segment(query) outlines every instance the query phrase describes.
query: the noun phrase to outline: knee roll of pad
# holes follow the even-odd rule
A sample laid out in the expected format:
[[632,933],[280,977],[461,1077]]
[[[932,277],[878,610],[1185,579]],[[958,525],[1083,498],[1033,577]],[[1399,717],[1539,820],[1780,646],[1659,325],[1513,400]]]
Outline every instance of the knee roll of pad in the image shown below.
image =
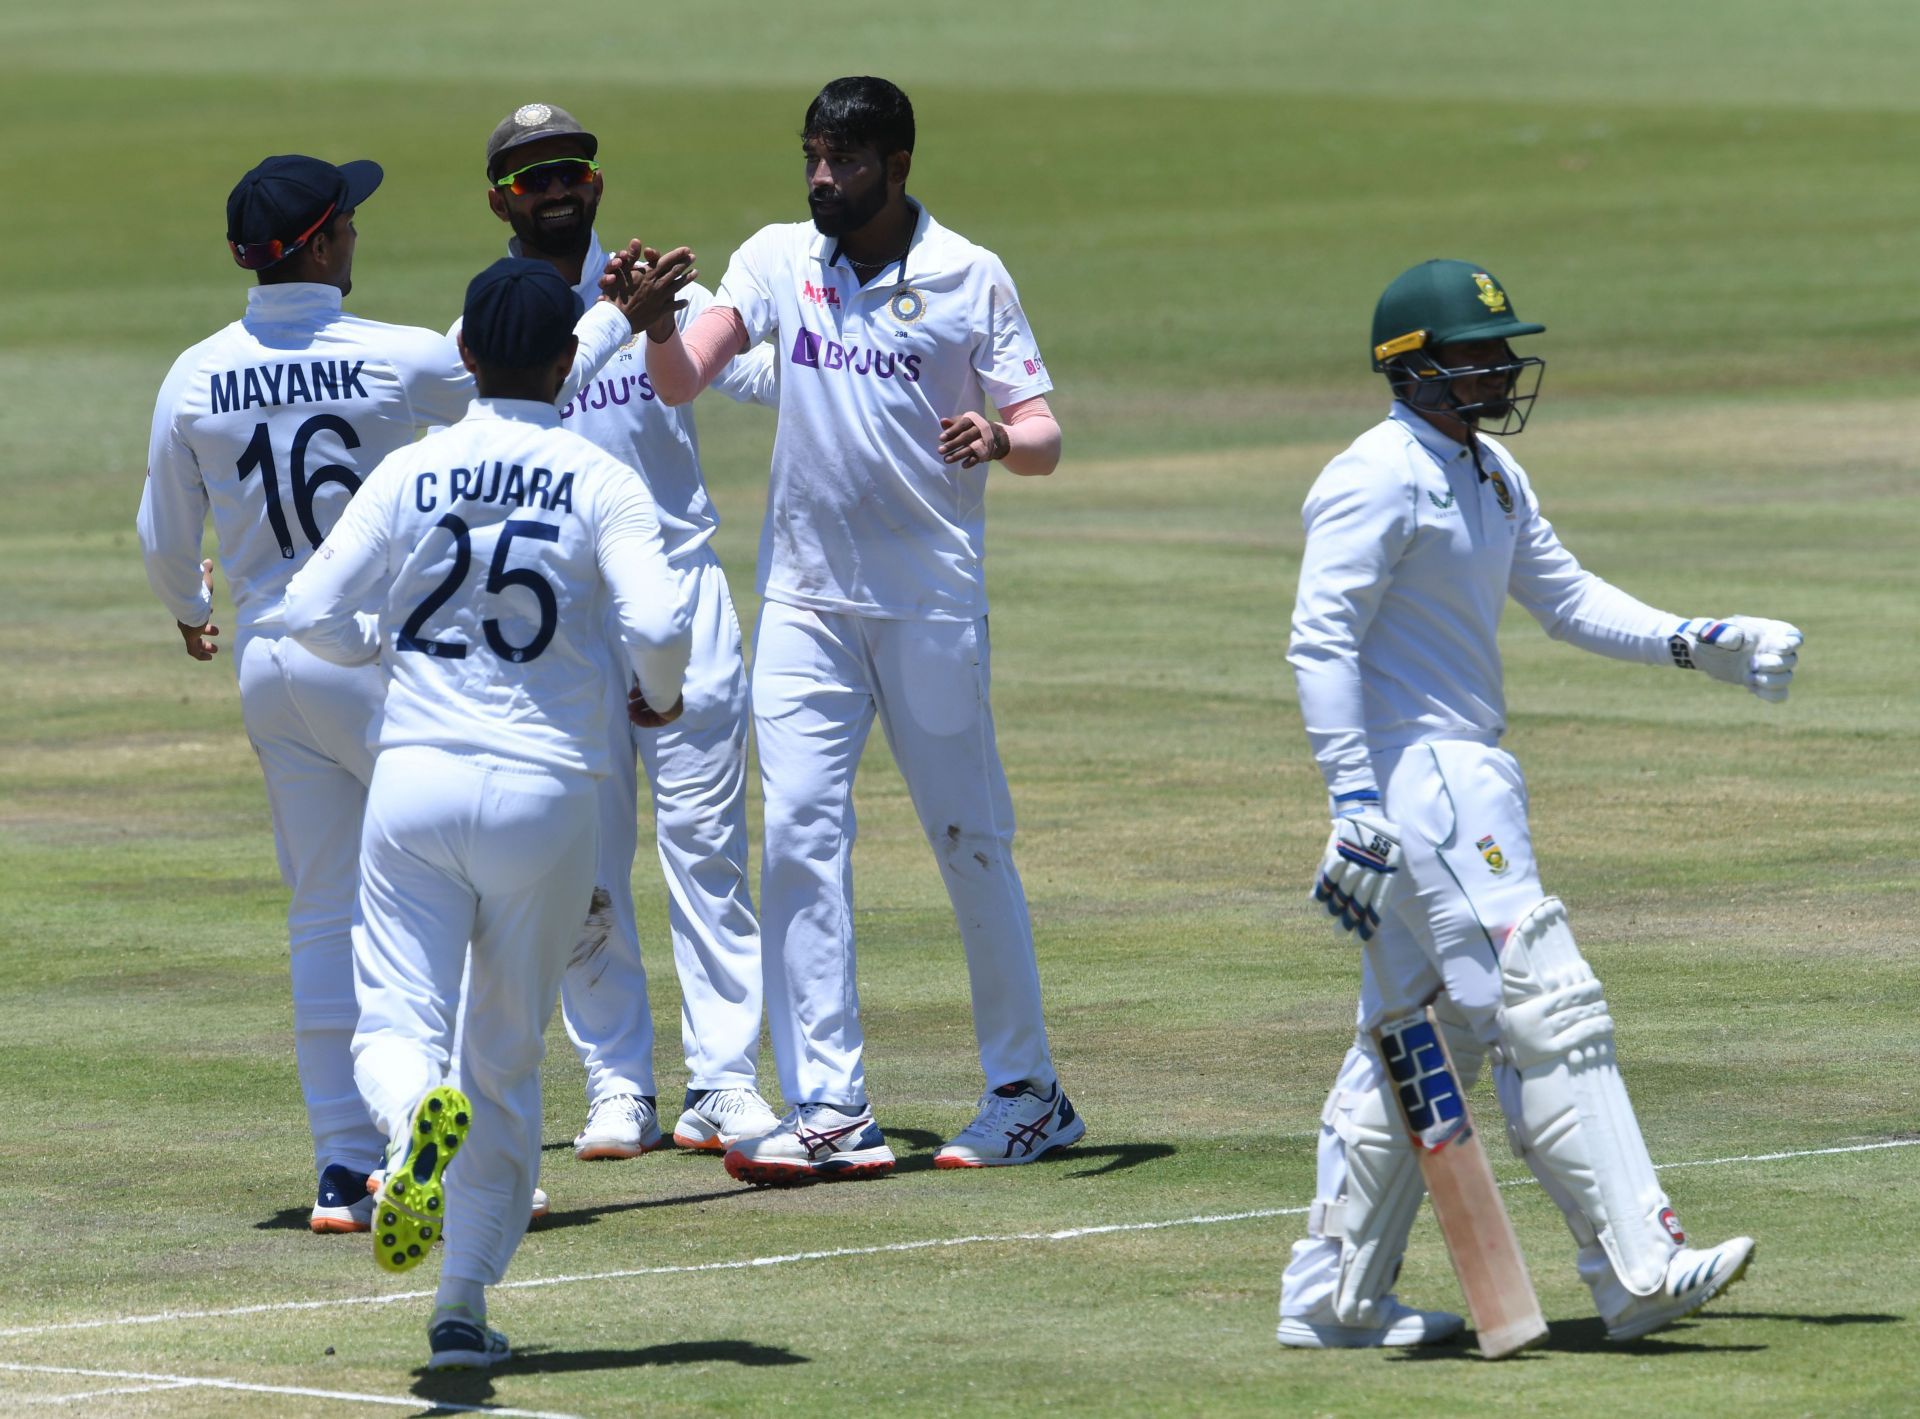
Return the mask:
[[1658,1220],[1666,1205],[1615,1059],[1613,1025],[1600,984],[1574,942],[1561,901],[1547,897],[1529,911],[1513,929],[1501,957],[1503,1007],[1501,1013],[1502,1101],[1515,1151],[1527,1161],[1565,1213],[1576,1239],[1587,1246],[1596,1238],[1628,1291],[1645,1296],[1659,1287],[1676,1244]]

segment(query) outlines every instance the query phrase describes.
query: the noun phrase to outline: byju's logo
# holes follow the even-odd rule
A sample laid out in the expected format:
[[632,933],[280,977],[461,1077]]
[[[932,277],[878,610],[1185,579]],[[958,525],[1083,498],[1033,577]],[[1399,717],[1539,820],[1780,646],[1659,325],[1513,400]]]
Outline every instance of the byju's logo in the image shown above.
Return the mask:
[[899,355],[839,343],[802,328],[797,335],[791,351],[790,362],[804,367],[825,371],[845,371],[857,376],[890,379],[897,376],[906,382],[917,383],[920,378],[920,354]]

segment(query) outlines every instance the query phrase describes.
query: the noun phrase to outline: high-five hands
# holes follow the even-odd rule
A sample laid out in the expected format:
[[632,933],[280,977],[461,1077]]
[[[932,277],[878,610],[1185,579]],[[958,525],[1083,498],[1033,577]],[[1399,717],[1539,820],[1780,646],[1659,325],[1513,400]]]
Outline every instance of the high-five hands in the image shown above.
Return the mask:
[[1682,669],[1699,669],[1718,681],[1743,686],[1770,704],[1786,701],[1803,636],[1799,629],[1786,622],[1761,618],[1736,616],[1720,620],[1696,617],[1681,623],[1668,641],[1674,661]]
[[634,239],[610,255],[599,283],[603,298],[612,302],[624,313],[635,333],[645,332],[654,341],[663,342],[673,334],[675,313],[688,305],[678,294],[699,275],[690,249],[682,246],[664,254]]
[[1356,933],[1363,942],[1372,939],[1403,860],[1400,828],[1380,813],[1378,800],[1356,805],[1335,818],[1312,895],[1345,930]]

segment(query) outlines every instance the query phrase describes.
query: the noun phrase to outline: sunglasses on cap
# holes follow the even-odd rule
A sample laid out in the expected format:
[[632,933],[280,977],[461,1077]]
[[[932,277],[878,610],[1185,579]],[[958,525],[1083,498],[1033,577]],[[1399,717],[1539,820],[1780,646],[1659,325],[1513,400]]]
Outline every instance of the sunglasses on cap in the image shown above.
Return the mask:
[[259,243],[237,243],[229,240],[229,246],[238,265],[246,270],[260,270],[271,266],[302,248],[307,242],[334,214],[338,206],[337,201],[330,204],[316,221],[304,231],[288,242],[277,239]]
[[553,181],[558,180],[564,188],[586,185],[601,169],[599,163],[583,158],[560,158],[536,162],[511,172],[496,180],[494,186],[510,190],[513,195],[523,196],[544,191]]

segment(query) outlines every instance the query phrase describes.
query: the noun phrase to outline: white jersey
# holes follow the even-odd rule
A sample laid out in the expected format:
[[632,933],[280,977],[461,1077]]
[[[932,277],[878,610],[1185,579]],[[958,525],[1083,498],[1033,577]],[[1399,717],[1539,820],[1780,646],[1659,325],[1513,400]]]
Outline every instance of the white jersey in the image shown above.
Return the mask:
[[[694,417],[690,406],[672,407],[659,402],[646,372],[642,337],[631,334],[598,374],[561,406],[563,426],[583,436],[644,475],[652,494],[670,561],[683,562],[711,541],[720,523],[702,476]],[[778,399],[772,349],[758,347],[732,360],[715,379],[713,387],[736,401],[771,405]],[[606,257],[596,233],[583,263],[583,278],[575,289],[585,303],[595,302]],[[681,328],[714,300],[710,291],[694,283],[681,291],[688,305],[675,316]],[[508,244],[511,256],[525,255],[517,237]]]
[[[276,623],[286,582],[322,542],[368,471],[427,427],[459,419],[475,391],[453,343],[435,331],[360,319],[341,310],[341,292],[328,284],[286,283],[251,288],[245,317],[182,353],[167,376],[156,403],[138,528],[150,583],[177,622],[204,624],[211,610],[199,569],[204,518],[212,509],[222,566],[242,630]],[[596,304],[575,328],[582,342],[571,386],[604,363],[632,333],[627,321],[613,306]]]
[[1037,397],[1052,387],[1010,277],[998,257],[942,227],[921,207],[906,257],[863,288],[831,239],[805,223],[767,226],[735,251],[714,303],[736,310],[755,344],[772,336],[779,375],[779,413],[757,583],[765,598],[821,611],[904,619],[973,620],[986,612],[984,492],[990,464],[967,469],[940,460],[940,418]]
[[[289,633],[317,654],[349,665],[379,656],[389,683],[377,748],[418,745],[486,751],[551,767],[600,775],[607,771],[606,688],[615,671],[606,634],[609,600],[649,703],[666,706],[678,699],[688,656],[689,623],[645,487],[624,465],[560,426],[557,408],[522,400],[476,400],[462,421],[391,455],[370,475],[315,558],[292,580],[284,612]],[[381,605],[377,622],[353,612],[377,588]]]
[[1308,493],[1303,514],[1306,536],[1289,651],[1307,733],[1330,790],[1336,796],[1378,787],[1369,755],[1427,740],[1466,739],[1493,745],[1505,730],[1505,709],[1496,630],[1510,594],[1554,637],[1611,657],[1669,664],[1668,637],[1681,619],[1649,607],[1583,569],[1542,514],[1527,476],[1500,443],[1479,437],[1481,472],[1468,448],[1445,436],[1402,403],[1392,413],[1327,465]]

